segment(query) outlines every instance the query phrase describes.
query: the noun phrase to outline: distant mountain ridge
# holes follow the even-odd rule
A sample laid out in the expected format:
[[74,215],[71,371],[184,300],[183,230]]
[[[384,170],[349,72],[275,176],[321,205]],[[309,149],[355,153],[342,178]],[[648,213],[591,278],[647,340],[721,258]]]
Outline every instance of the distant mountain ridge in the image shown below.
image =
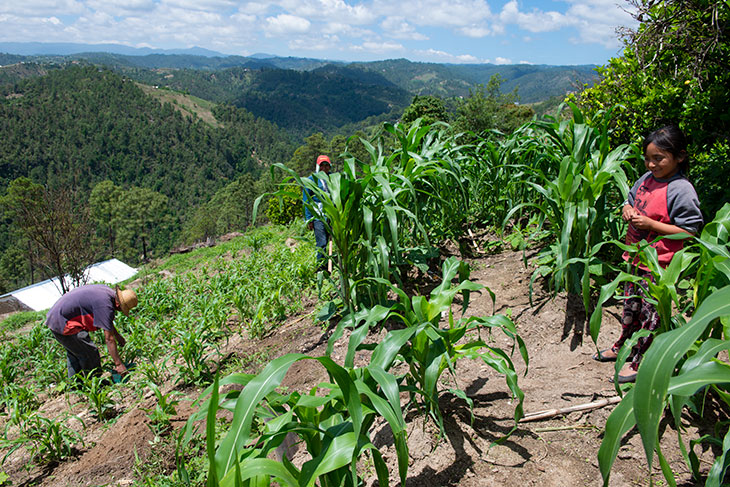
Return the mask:
[[0,52],[25,56],[66,55],[94,52],[105,52],[124,55],[137,56],[142,56],[150,54],[180,54],[213,57],[226,57],[222,53],[198,47],[183,49],[160,49],[144,47],[137,48],[120,44],[107,43],[99,44],[64,43],[26,42],[0,42]]
[[[592,84],[597,77],[594,65],[567,65],[563,66],[543,65],[446,64],[415,62],[403,58],[369,62],[345,62],[308,58],[282,57],[261,53],[245,56],[226,55],[199,47],[171,50],[132,47],[113,44],[98,44],[6,43],[0,42],[0,52],[34,57],[31,62],[60,61],[64,58],[80,59],[113,67],[138,67],[150,69],[172,68],[177,69],[218,70],[239,67],[254,69],[270,68],[312,71],[328,65],[347,67],[364,72],[377,72],[397,86],[414,95],[424,95],[429,94],[443,97],[466,96],[479,84],[486,84],[494,74],[500,74],[504,80],[502,92],[511,92],[516,86],[522,103],[537,102],[575,90],[585,84]],[[0,53],[0,65],[4,57]]]
[[[593,66],[504,65],[482,64],[447,64],[412,62],[406,59],[348,63],[306,58],[280,57],[258,54],[254,57],[234,56],[214,56],[185,53],[153,53],[148,49],[126,48],[137,55],[108,52],[89,52],[90,47],[102,49],[108,45],[87,46],[73,44],[66,48],[87,51],[64,55],[51,54],[28,56],[0,53],[0,85],[17,82],[27,78],[46,75],[50,71],[78,64],[104,66],[124,76],[155,87],[171,89],[217,103],[229,104],[246,109],[256,116],[273,122],[299,140],[315,132],[336,133],[343,127],[369,126],[385,121],[396,121],[416,95],[435,95],[456,104],[455,99],[468,97],[480,85],[487,85],[493,76],[500,75],[503,81],[501,88],[505,93],[518,89],[520,103],[535,103],[564,95],[594,81],[597,76]],[[64,45],[54,45],[53,49],[42,43],[23,45],[27,52],[37,52],[42,49],[59,51]],[[0,43],[0,50],[10,44]]]

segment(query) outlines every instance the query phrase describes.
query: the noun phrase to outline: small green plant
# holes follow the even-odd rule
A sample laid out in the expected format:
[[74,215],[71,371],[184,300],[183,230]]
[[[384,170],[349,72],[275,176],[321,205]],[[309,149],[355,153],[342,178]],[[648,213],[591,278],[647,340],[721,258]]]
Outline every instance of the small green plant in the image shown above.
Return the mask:
[[214,332],[204,325],[191,329],[177,329],[175,332],[177,340],[173,347],[173,353],[182,359],[183,363],[179,365],[178,377],[182,381],[188,383],[209,383],[213,376],[211,366],[208,362],[209,357],[214,353],[217,353],[215,342]]
[[18,434],[13,438],[9,440],[7,432],[0,442],[3,448],[7,447],[11,448],[3,458],[3,462],[17,449],[23,447],[29,451],[34,462],[48,463],[68,458],[76,453],[75,445],[84,445],[82,436],[78,433],[64,424],[65,419],[72,417],[81,422],[77,416],[66,416],[65,418],[49,419],[34,413],[19,423]]
[[176,414],[176,407],[179,402],[174,396],[181,394],[176,391],[172,391],[164,395],[155,383],[150,382],[146,385],[152,390],[156,397],[157,401],[154,408],[144,409],[150,420],[150,428],[156,437],[160,437],[170,432],[172,428],[170,418]]
[[113,399],[114,396],[121,398],[121,393],[117,388],[110,384],[110,380],[99,375],[87,374],[79,374],[81,386],[78,391],[86,397],[92,411],[98,419],[104,421],[116,415],[116,404]]

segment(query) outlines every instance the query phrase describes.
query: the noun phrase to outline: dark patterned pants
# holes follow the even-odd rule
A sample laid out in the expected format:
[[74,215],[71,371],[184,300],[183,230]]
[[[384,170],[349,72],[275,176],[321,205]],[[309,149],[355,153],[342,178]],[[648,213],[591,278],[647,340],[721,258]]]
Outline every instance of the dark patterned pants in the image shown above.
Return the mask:
[[[642,286],[648,289],[648,281],[652,280],[651,273],[639,271],[642,278],[641,285],[630,282],[625,283],[623,297],[635,296],[625,299],[622,320],[622,334],[612,347],[615,352],[637,331],[643,328],[653,332],[659,327],[660,321],[659,316],[654,305],[646,301],[646,294]],[[653,335],[639,338],[631,353],[631,368],[637,371],[643,355],[653,341]]]

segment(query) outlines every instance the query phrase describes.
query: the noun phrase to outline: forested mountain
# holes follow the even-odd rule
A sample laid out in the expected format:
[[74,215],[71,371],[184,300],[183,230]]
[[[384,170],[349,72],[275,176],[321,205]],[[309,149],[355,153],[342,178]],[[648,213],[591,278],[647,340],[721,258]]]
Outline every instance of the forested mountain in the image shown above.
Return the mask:
[[[247,188],[245,196],[239,189],[235,203],[244,221],[249,221],[251,202],[263,189],[254,185],[260,174],[268,174],[267,167],[274,162],[288,163],[295,147],[289,137],[275,125],[234,106],[212,106],[213,123],[191,115],[191,111],[177,104],[159,102],[164,97],[147,95],[136,82],[110,71],[90,66],[68,66],[49,70],[45,76],[36,76],[10,84],[0,85],[0,193],[11,199],[3,202],[3,210],[31,195],[45,195],[44,208],[50,211],[59,199],[73,198],[75,208],[90,208],[79,213],[78,225],[90,225],[91,220],[82,218],[84,211],[95,219],[108,234],[112,246],[98,252],[97,258],[107,257],[116,246],[120,256],[133,259],[166,251],[175,243],[185,223],[200,205],[207,203],[217,191],[228,187]],[[30,275],[20,259],[32,262],[38,249],[28,246],[27,233],[19,229],[8,214],[0,222],[0,289],[5,278],[21,284]],[[113,207],[107,217],[92,214],[101,211],[98,201],[106,201]],[[17,182],[12,192],[7,192],[13,181]],[[95,193],[97,203],[88,206]]]
[[521,103],[530,103],[542,101],[552,96],[560,95],[581,88],[584,83],[592,83],[597,78],[594,65],[572,66],[523,65],[457,64],[415,63],[404,59],[391,60],[363,63],[353,63],[348,67],[378,73],[393,83],[415,94],[426,95],[434,95],[442,97],[465,96],[479,84],[486,85],[493,75],[499,74],[504,81],[501,88],[503,93],[510,92],[517,88]]
[[[265,68],[304,71],[313,71],[327,66],[327,70],[347,69],[351,73],[342,75],[357,78],[352,72],[375,73],[383,77],[393,85],[414,95],[434,95],[442,97],[465,96],[479,84],[486,85],[494,74],[499,74],[504,81],[502,91],[506,93],[517,87],[522,103],[531,103],[545,100],[553,96],[561,96],[570,91],[574,91],[586,83],[591,84],[598,78],[593,65],[568,66],[469,64],[447,64],[412,62],[405,59],[397,59],[373,62],[349,63],[303,58],[220,56],[210,56],[186,54],[162,54],[132,55],[116,53],[87,52],[61,56],[34,56],[23,58],[28,61],[47,63],[63,63],[73,60],[102,64],[122,71],[137,68],[156,70],[160,69],[218,71],[230,68],[247,68],[253,70]],[[124,74],[143,77],[144,73],[138,71]]]
[[333,132],[343,125],[358,122],[371,116],[386,114],[394,110],[396,119],[411,100],[412,95],[389,81],[379,74],[329,65],[312,71],[287,70],[266,68],[252,69],[239,67],[216,71],[156,69],[123,69],[125,74],[147,84],[167,87],[220,103],[226,103],[244,108],[255,115],[273,122],[301,139],[315,132]]
[[[0,87],[0,130],[3,134],[0,144],[0,183],[4,188],[9,181],[20,176],[28,176],[37,182],[51,186],[72,186],[87,190],[98,181],[109,179],[117,183],[149,187],[172,198],[174,206],[181,207],[196,203],[233,178],[244,173],[256,173],[261,170],[260,160],[270,163],[287,161],[294,147],[271,123],[229,110],[219,110],[224,128],[215,129],[198,120],[189,120],[169,105],[161,105],[132,82],[111,72],[89,67],[71,67],[49,72],[47,76],[31,78],[14,86]],[[263,143],[255,143],[259,138],[266,139]]]

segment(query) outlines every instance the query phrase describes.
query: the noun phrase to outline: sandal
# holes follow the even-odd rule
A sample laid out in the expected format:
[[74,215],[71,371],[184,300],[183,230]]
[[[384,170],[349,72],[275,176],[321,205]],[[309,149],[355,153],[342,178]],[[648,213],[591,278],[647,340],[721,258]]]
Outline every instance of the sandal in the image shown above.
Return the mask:
[[[630,383],[635,382],[637,375],[637,371],[633,370],[630,366],[630,364],[626,364],[619,372],[617,376],[619,384]],[[610,382],[614,382],[614,376],[609,378]],[[628,373],[624,370],[624,369],[628,369]]]
[[[620,384],[627,383],[631,383],[635,382],[637,376],[636,372],[630,374],[624,375],[619,374],[618,377],[618,383]],[[614,377],[609,377],[609,381],[613,383],[614,381]]]
[[[597,352],[592,356],[593,360],[600,362],[615,362],[617,359],[617,353],[612,350],[611,348],[603,350]],[[610,353],[614,356],[606,355]]]

